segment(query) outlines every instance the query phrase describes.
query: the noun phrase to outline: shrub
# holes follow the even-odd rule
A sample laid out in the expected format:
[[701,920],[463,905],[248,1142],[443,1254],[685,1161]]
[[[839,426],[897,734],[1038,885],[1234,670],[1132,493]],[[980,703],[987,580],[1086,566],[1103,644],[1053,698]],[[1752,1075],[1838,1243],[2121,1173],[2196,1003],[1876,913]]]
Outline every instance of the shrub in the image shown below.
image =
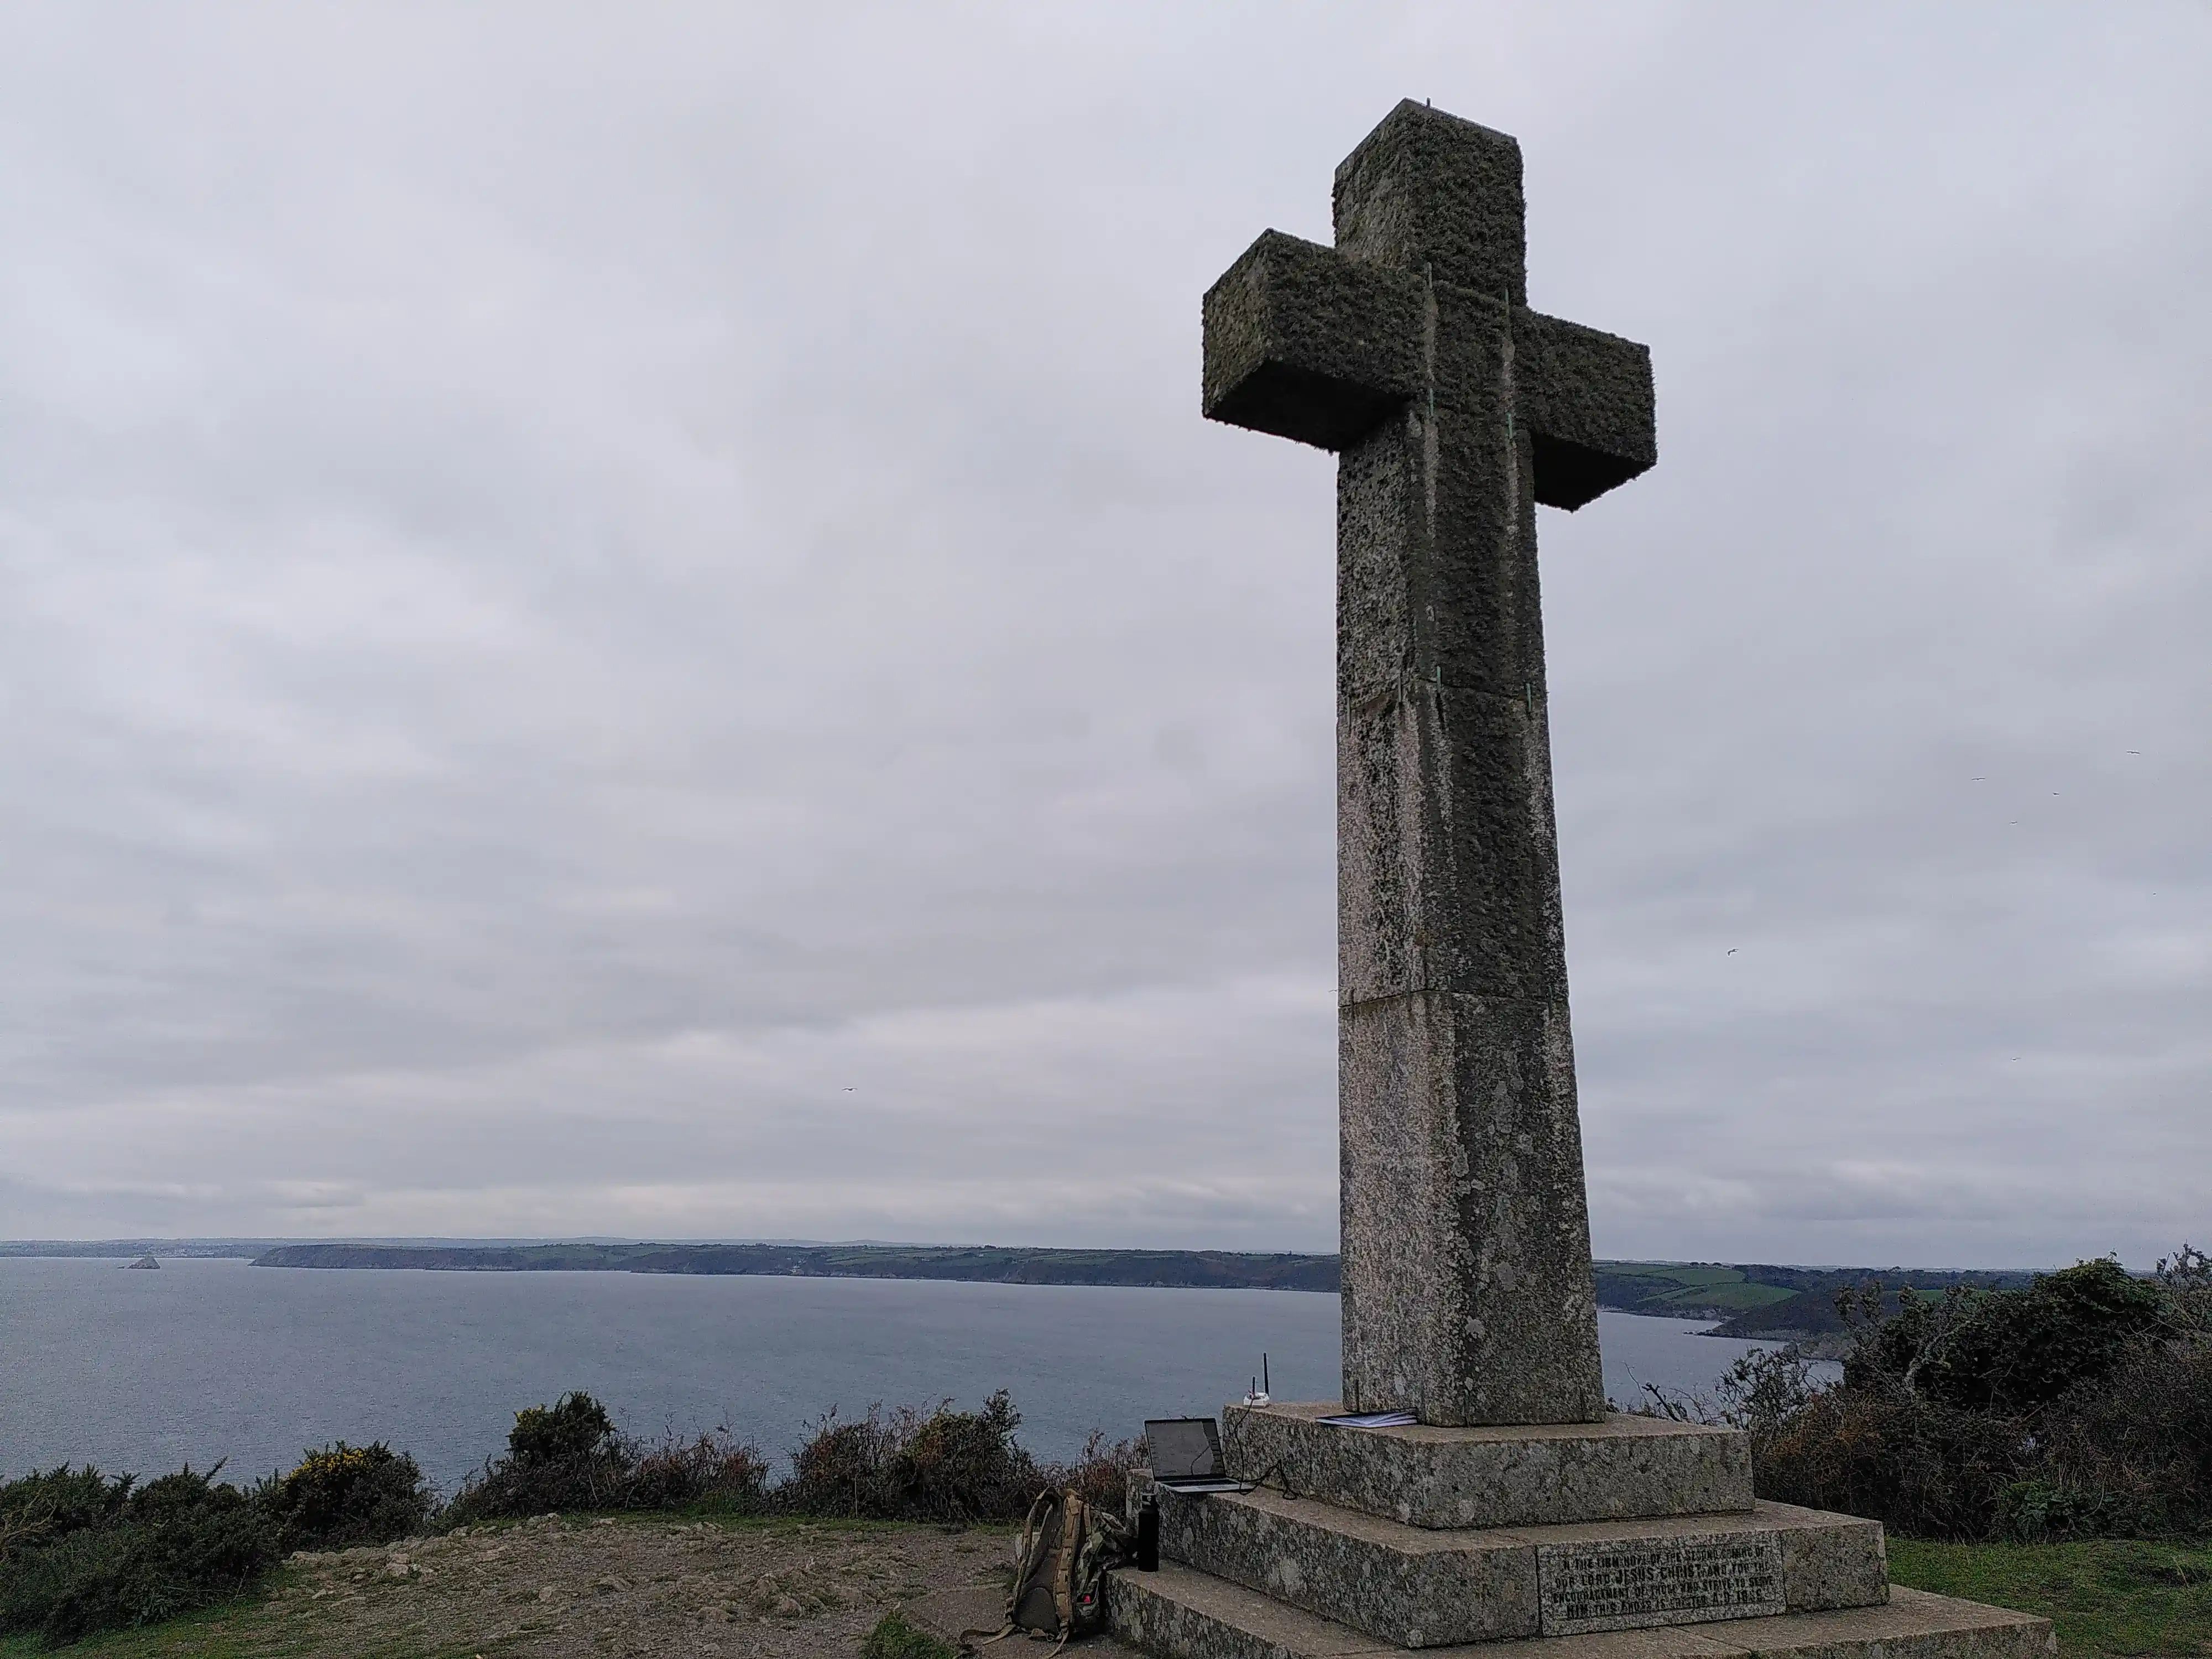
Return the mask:
[[703,1434],[688,1443],[671,1438],[640,1455],[621,1487],[619,1507],[635,1510],[670,1510],[704,1505],[744,1513],[757,1513],[767,1507],[769,1463],[753,1446]]
[[519,1412],[508,1437],[510,1455],[519,1467],[584,1462],[610,1449],[617,1432],[604,1406],[589,1394],[574,1390],[562,1396],[553,1407],[535,1406]]
[[1141,1441],[1133,1440],[1108,1443],[1103,1432],[1093,1431],[1078,1460],[1071,1465],[1048,1465],[1040,1471],[1039,1486],[1074,1490],[1085,1503],[1119,1516],[1126,1512],[1128,1480],[1132,1469],[1145,1459]]
[[1994,1532],[2009,1540],[2028,1543],[2124,1536],[2162,1527],[2155,1505],[2125,1493],[2038,1477],[2014,1482],[1999,1493]]
[[2186,1246],[2149,1281],[2131,1278],[2110,1259],[2039,1276],[2022,1291],[1952,1291],[1941,1299],[1893,1298],[1875,1285],[1842,1298],[1858,1333],[1838,1389],[1798,1389],[1771,1356],[1738,1364],[1729,1420],[1751,1430],[1756,1481],[1761,1496],[1872,1516],[1905,1535],[2028,1540],[2154,1535],[2212,1526],[2212,1261]]
[[1718,1382],[1716,1389],[1723,1404],[1719,1416],[1731,1426],[1760,1431],[1775,1431],[1810,1402],[1816,1390],[1812,1380],[1812,1362],[1805,1355],[1786,1348],[1755,1350],[1739,1357]]
[[903,1411],[896,1418],[889,1474],[893,1507],[901,1517],[960,1522],[1003,1517],[1025,1511],[1040,1483],[1040,1472],[1029,1454],[1012,1437],[1021,1417],[1003,1389],[990,1395],[981,1413],[958,1412],[945,1402],[927,1416]]
[[944,1401],[930,1410],[872,1408],[864,1418],[841,1421],[833,1409],[793,1454],[790,1478],[771,1486],[769,1465],[754,1447],[715,1434],[644,1445],[617,1431],[599,1402],[580,1394],[519,1413],[507,1452],[466,1480],[440,1518],[447,1526],[503,1516],[527,1516],[555,1510],[667,1510],[706,1505],[743,1512],[779,1511],[848,1518],[925,1520],[955,1523],[1021,1519],[1038,1490],[1072,1486],[1089,1501],[1119,1513],[1137,1450],[1129,1442],[1109,1445],[1096,1434],[1072,1465],[1040,1465],[1014,1438],[1021,1416],[1003,1389],[971,1413]]
[[496,1517],[522,1517],[558,1510],[665,1510],[702,1505],[753,1513],[769,1505],[768,1462],[754,1447],[719,1435],[702,1435],[687,1443],[671,1435],[657,1444],[645,1445],[617,1431],[603,1405],[586,1393],[565,1394],[553,1407],[532,1407],[518,1413],[505,1456],[490,1460],[466,1480],[439,1518],[447,1527]]
[[136,1480],[127,1475],[112,1482],[95,1468],[88,1465],[78,1470],[64,1464],[50,1471],[33,1474],[0,1485],[0,1563],[8,1559],[11,1550],[51,1540],[112,1517],[126,1502]]
[[[2039,1416],[2037,1425],[2046,1464],[2057,1482],[2077,1492],[2103,1494],[2094,1504],[2069,1504],[2063,1535],[2085,1536],[2212,1529],[2212,1336],[2185,1333],[2164,1340],[2142,1342],[2095,1385],[2072,1392]],[[2097,1524],[2096,1516],[2113,1517],[2109,1524]]]
[[1045,1473],[1012,1437],[1021,1419],[1006,1390],[998,1391],[978,1413],[957,1412],[947,1400],[927,1413],[904,1407],[887,1416],[875,1406],[863,1419],[838,1423],[832,1411],[793,1455],[793,1477],[776,1492],[781,1506],[798,1512],[840,1516],[962,1522],[1020,1518],[1046,1480]]
[[95,1517],[39,1540],[17,1544],[0,1561],[0,1632],[37,1631],[50,1647],[71,1642],[98,1631],[149,1624],[243,1593],[257,1585],[279,1559],[276,1528],[260,1505],[234,1487],[188,1468],[133,1489],[128,1478],[106,1487],[112,1502]]
[[1751,1428],[1756,1485],[1759,1496],[1879,1519],[1893,1529],[1912,1536],[1972,1539],[1989,1536],[1997,1514],[2001,1492],[2025,1474],[2031,1443],[2018,1426],[2005,1419],[1920,1401],[1901,1394],[1859,1392],[1845,1389],[1818,1392],[1780,1421]]
[[419,1468],[410,1455],[396,1453],[382,1442],[354,1448],[343,1441],[305,1454],[300,1465],[287,1474],[264,1483],[255,1494],[277,1527],[282,1551],[337,1549],[358,1544],[386,1542],[420,1531],[427,1524],[434,1505]]
[[587,1510],[619,1507],[619,1493],[635,1457],[600,1402],[585,1392],[564,1394],[552,1407],[532,1406],[517,1413],[505,1457],[488,1460],[483,1470],[465,1480],[441,1517],[449,1525],[489,1518],[523,1516],[559,1510]]
[[2212,1256],[2185,1243],[2173,1257],[2162,1259],[2156,1264],[2155,1276],[2166,1298],[2166,1323],[2177,1333],[2201,1334],[2212,1334]]
[[1913,1394],[1963,1409],[2015,1414],[2033,1410],[2112,1370],[2136,1344],[2162,1333],[2167,1301],[2160,1285],[2130,1277],[2115,1260],[2102,1259],[2035,1278],[2028,1288],[2014,1291],[1953,1290],[1939,1301],[1908,1298],[1894,1316],[1870,1328],[1846,1363],[1846,1386],[1865,1390],[1890,1382]]
[[814,1431],[792,1455],[793,1474],[777,1491],[783,1508],[834,1517],[879,1515],[888,1503],[886,1470],[893,1431],[883,1419],[880,1407],[872,1407],[865,1419],[840,1423],[834,1407],[814,1426]]
[[943,1641],[910,1625],[898,1611],[887,1613],[866,1637],[860,1652],[860,1659],[957,1659],[956,1650]]
[[447,1527],[494,1518],[521,1518],[558,1510],[590,1510],[620,1507],[617,1499],[626,1469],[615,1456],[524,1464],[511,1456],[487,1461],[483,1469],[465,1479],[439,1518]]

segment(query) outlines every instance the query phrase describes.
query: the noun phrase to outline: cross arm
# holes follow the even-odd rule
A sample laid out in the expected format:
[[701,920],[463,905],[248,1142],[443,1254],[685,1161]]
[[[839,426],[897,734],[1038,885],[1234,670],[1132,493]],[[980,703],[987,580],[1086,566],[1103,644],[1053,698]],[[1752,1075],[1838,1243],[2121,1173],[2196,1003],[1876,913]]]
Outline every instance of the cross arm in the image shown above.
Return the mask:
[[1263,234],[1211,289],[1204,300],[1203,412],[1208,417],[1335,451],[1346,448],[1416,393],[1421,385],[1425,299],[1419,277],[1353,260],[1333,249],[1270,230]]
[[1532,431],[1537,501],[1571,510],[1648,470],[1656,462],[1655,405],[1650,351],[1644,345],[1517,307],[1514,317],[1516,404]]

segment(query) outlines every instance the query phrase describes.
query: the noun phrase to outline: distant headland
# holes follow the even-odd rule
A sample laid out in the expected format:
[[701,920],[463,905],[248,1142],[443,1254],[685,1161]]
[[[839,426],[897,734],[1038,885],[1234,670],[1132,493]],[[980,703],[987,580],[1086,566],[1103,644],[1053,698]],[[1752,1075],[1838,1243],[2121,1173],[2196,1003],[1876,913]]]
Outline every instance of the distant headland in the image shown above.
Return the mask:
[[[908,1279],[1010,1284],[1291,1290],[1334,1292],[1340,1286],[1336,1255],[938,1246],[579,1243],[507,1245],[288,1244],[256,1255],[257,1266],[324,1268],[405,1268],[453,1271],[598,1271]],[[1607,1310],[1720,1322],[1715,1334],[1755,1340],[1806,1340],[1841,1332],[1834,1293],[1877,1279],[1890,1287],[1940,1291],[1957,1284],[1998,1289],[2027,1283],[2029,1273],[1600,1261],[1595,1264],[1598,1304]]]
[[[701,1243],[401,1240],[345,1242],[137,1239],[98,1242],[0,1241],[0,1256],[229,1257],[274,1267],[516,1272],[544,1271],[835,1277],[1006,1284],[1338,1291],[1337,1255],[781,1242]],[[1599,1260],[1595,1263],[1597,1305],[1611,1311],[1717,1322],[1713,1334],[1741,1339],[1831,1343],[1844,1332],[1835,1292],[1878,1280],[1888,1289],[1940,1292],[1954,1285],[2011,1289],[2028,1283],[2028,1270],[1966,1271]]]
[[595,1271],[721,1275],[772,1275],[945,1280],[987,1283],[1149,1287],[1266,1289],[1335,1291],[1339,1285],[1336,1255],[1165,1250],[1091,1250],[980,1247],[693,1243],[554,1243],[508,1246],[441,1246],[312,1243],[279,1246],[254,1256],[255,1265],[282,1267],[421,1269],[448,1271]]

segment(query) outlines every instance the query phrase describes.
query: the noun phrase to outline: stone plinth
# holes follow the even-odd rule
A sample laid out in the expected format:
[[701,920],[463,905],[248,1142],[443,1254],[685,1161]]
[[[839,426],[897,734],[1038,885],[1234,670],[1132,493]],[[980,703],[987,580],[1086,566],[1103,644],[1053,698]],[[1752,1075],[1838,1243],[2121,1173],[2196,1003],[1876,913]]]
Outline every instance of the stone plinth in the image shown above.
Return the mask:
[[[1884,1605],[1830,1612],[1786,1613],[1705,1624],[1527,1638],[1425,1649],[1424,1659],[2039,1659],[2057,1653],[2051,1626],[2045,1620],[1899,1588]],[[1405,1651],[1396,1644],[1186,1566],[1169,1563],[1155,1574],[1117,1570],[1109,1581],[1108,1607],[1114,1633],[1147,1653],[1183,1659],[1346,1659]]]
[[1414,1648],[1879,1604],[1888,1594],[1882,1530],[1877,1523],[1766,1502],[1746,1514],[1455,1531],[1416,1528],[1265,1489],[1245,1494],[1184,1496],[1160,1489],[1163,1556],[1402,1646]]
[[1343,1507],[1422,1528],[1494,1528],[1750,1510],[1753,1504],[1748,1443],[1736,1431],[1614,1413],[1598,1423],[1457,1428],[1355,1429],[1318,1421],[1343,1410],[1335,1401],[1225,1408],[1223,1447],[1229,1472],[1239,1480],[1278,1486]]

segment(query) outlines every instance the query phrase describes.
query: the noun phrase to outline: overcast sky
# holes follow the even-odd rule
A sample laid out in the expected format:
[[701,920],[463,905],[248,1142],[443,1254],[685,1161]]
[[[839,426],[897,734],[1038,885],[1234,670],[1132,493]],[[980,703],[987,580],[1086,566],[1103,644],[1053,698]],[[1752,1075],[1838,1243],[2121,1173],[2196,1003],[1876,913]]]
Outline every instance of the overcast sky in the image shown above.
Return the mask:
[[2212,1239],[2212,8],[2094,6],[8,6],[0,33],[0,1236],[631,1234],[1334,1249],[1333,460],[1198,417],[1199,295],[1263,227],[1327,240],[1333,166],[1403,95],[1515,132],[1527,157],[1532,301],[1651,345],[1660,399],[1659,468],[1577,514],[1541,517],[1561,850],[1595,1243],[1602,1255],[1885,1264],[2042,1264]]

